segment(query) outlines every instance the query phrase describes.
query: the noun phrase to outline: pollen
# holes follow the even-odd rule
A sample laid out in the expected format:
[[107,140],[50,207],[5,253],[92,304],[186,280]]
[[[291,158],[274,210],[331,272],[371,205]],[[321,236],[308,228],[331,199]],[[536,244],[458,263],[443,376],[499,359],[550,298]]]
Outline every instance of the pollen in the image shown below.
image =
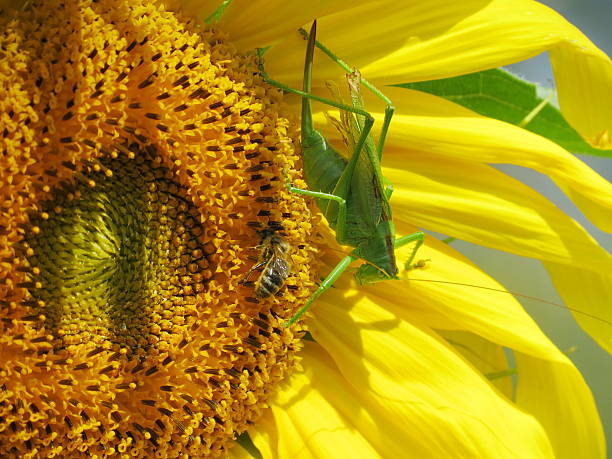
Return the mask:
[[[142,1],[30,1],[26,10],[0,16],[0,272],[0,457],[196,457],[224,455],[242,431],[258,420],[276,386],[298,363],[302,330],[282,326],[304,302],[314,284],[317,251],[313,241],[316,224],[304,199],[287,191],[286,178],[303,187],[295,143],[297,129],[284,112],[280,91],[265,86],[257,74],[254,55],[239,55],[221,32],[203,28],[158,3]],[[271,235],[284,245],[275,264],[266,264],[260,244]],[[263,296],[255,291],[271,265],[286,269],[271,276],[274,294]]]

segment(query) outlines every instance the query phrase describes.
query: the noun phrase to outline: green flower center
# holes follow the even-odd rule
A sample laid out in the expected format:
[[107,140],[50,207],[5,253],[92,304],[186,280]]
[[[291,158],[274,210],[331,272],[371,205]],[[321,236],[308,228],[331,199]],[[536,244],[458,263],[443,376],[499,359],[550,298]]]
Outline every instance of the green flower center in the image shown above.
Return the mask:
[[146,348],[175,326],[182,326],[195,302],[194,292],[203,291],[208,277],[210,246],[205,247],[201,240],[203,229],[199,222],[199,212],[186,194],[186,190],[172,180],[172,174],[153,151],[141,152],[132,160],[129,150],[125,150],[114,158],[102,159],[96,166],[90,165],[77,174],[78,179],[54,190],[52,199],[42,203],[43,211],[32,222],[38,229],[26,242],[34,253],[29,259],[35,273],[32,280],[42,284],[42,288],[30,289],[34,298],[41,301],[41,312],[50,326],[70,344],[94,335],[102,336],[133,351]]

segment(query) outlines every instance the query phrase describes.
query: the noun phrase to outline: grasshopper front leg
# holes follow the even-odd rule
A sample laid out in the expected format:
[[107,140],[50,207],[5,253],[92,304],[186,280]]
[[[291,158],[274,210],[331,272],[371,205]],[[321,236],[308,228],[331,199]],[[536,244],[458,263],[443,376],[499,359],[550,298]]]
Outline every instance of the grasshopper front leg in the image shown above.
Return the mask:
[[394,245],[396,249],[414,241],[416,241],[415,245],[408,260],[406,261],[405,265],[405,269],[409,270],[413,268],[413,264],[412,263],[415,257],[418,250],[424,243],[425,233],[421,231],[419,231],[412,234],[396,239]]
[[346,225],[346,200],[342,197],[327,193],[298,188],[293,186],[285,170],[283,171],[285,178],[287,187],[290,192],[294,193],[319,199],[328,200],[334,202],[338,205],[338,211],[335,230],[336,232],[336,239],[340,241],[344,240]]

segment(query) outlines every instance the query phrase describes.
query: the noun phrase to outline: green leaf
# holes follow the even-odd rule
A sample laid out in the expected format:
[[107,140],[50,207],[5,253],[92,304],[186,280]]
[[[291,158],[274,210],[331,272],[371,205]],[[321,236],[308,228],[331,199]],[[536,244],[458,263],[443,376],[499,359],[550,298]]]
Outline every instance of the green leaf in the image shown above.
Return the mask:
[[242,432],[236,439],[237,443],[249,453],[252,458],[257,459],[264,459],[261,453],[255,445],[249,435],[247,431]]
[[555,142],[570,152],[612,157],[612,150],[601,150],[594,148],[581,138],[563,117],[558,109],[549,103],[545,103],[546,99],[538,96],[548,90],[528,82],[502,69],[492,69],[471,74],[445,79],[396,85],[401,87],[418,90],[445,98],[485,116],[518,125],[530,115],[544,101],[543,108],[529,121],[523,127],[528,130]]

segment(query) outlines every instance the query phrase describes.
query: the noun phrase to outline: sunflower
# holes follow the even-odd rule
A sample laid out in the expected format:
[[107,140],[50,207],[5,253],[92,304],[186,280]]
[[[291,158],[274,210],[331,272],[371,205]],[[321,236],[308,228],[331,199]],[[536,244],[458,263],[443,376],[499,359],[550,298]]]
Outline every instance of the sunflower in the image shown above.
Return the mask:
[[[561,17],[533,1],[472,1],[450,7],[447,2],[319,2],[291,7],[285,1],[233,3],[212,29],[197,21],[215,11],[216,4],[184,4],[185,14],[160,1],[53,1],[30,2],[23,10],[7,9],[0,18],[0,132],[0,456],[17,457],[192,457],[247,454],[233,440],[246,430],[264,457],[352,456],[377,457],[605,457],[605,444],[594,401],[579,372],[508,294],[416,281],[422,277],[486,286],[501,287],[446,244],[430,238],[419,253],[421,269],[401,272],[402,280],[358,288],[346,275],[317,302],[310,319],[289,328],[283,327],[338,258],[338,251],[313,204],[286,189],[284,175],[303,188],[296,102],[262,82],[253,48],[269,46],[265,65],[274,78],[299,88],[304,44],[296,29],[319,17],[320,39],[377,84],[440,78],[505,64],[551,50],[563,109],[570,122],[595,146],[610,146],[611,115],[605,101],[612,75],[610,60]],[[385,90],[399,108],[385,150],[384,174],[396,186],[392,202],[400,234],[409,234],[417,226],[542,260],[570,296],[587,280],[594,300],[584,309],[605,318],[600,292],[608,286],[611,258],[578,225],[542,197],[486,164],[507,162],[535,168],[553,178],[595,223],[609,230],[612,186],[551,141],[427,95],[392,87]],[[271,233],[282,239],[292,271],[276,295],[260,294],[261,273],[248,277],[253,266],[261,262]],[[610,346],[610,329],[592,321],[584,324],[603,345]],[[336,78],[339,70],[321,59],[317,64],[317,79]],[[512,384],[504,347],[512,350],[519,382]],[[403,248],[397,258],[407,260],[410,248]]]

